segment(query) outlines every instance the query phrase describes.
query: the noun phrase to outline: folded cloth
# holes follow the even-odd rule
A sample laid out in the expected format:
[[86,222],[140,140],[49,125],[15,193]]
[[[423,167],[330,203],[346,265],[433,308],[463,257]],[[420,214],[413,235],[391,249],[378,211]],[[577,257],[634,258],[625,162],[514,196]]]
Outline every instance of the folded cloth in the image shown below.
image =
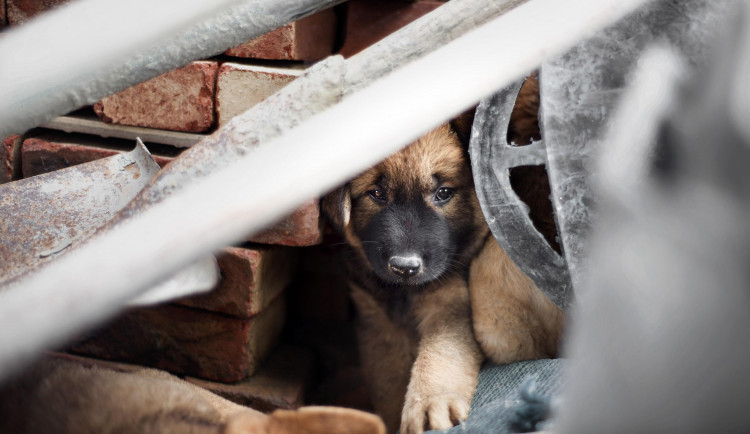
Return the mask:
[[562,386],[562,375],[565,362],[563,359],[543,359],[502,365],[485,364],[480,373],[477,390],[471,404],[470,414],[467,420],[449,430],[441,431],[428,431],[432,433],[502,433],[527,432],[547,428],[551,400],[558,395]]

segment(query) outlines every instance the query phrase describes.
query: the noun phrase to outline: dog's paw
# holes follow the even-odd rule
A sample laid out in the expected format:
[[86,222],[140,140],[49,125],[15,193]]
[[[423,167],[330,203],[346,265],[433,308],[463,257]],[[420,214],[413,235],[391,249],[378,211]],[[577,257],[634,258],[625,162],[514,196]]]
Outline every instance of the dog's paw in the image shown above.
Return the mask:
[[402,434],[422,433],[426,429],[446,430],[454,426],[468,417],[470,401],[454,393],[445,393],[437,395],[422,397],[407,396],[402,414],[400,432]]

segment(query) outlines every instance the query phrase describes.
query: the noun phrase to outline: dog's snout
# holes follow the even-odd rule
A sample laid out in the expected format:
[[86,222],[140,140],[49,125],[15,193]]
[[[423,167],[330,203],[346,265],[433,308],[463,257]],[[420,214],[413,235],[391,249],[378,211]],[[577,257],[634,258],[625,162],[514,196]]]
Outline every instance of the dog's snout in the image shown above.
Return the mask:
[[409,277],[418,274],[422,269],[422,260],[417,256],[392,256],[388,261],[388,268],[394,273],[403,277]]

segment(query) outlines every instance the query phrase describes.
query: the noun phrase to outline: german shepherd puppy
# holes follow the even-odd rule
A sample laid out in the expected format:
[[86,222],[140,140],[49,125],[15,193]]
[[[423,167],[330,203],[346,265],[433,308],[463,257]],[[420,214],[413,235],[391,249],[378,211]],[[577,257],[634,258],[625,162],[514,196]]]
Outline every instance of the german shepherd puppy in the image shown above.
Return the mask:
[[470,120],[463,118],[433,130],[406,148],[375,166],[324,198],[322,204],[323,211],[356,252],[348,257],[351,295],[358,312],[358,339],[364,374],[371,388],[374,410],[383,418],[389,432],[416,433],[427,429],[447,429],[467,417],[481,364],[486,357],[497,363],[556,356],[564,315],[508,258],[492,236],[482,214],[475,192],[467,150],[456,130],[456,125],[471,126]]

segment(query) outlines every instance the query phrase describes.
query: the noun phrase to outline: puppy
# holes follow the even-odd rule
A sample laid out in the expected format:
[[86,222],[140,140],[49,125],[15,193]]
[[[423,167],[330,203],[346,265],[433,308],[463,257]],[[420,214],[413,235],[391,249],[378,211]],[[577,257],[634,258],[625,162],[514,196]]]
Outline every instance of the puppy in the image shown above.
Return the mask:
[[[355,251],[345,259],[349,268],[351,295],[358,312],[358,339],[364,374],[371,388],[374,410],[383,418],[389,432],[416,433],[428,429],[447,429],[467,417],[471,400],[476,388],[479,368],[486,356],[497,363],[555,356],[564,315],[508,258],[493,238],[483,217],[474,187],[467,150],[452,124],[445,124],[422,137],[408,147],[365,172],[323,199],[321,208]],[[454,124],[472,125],[464,119]]]

